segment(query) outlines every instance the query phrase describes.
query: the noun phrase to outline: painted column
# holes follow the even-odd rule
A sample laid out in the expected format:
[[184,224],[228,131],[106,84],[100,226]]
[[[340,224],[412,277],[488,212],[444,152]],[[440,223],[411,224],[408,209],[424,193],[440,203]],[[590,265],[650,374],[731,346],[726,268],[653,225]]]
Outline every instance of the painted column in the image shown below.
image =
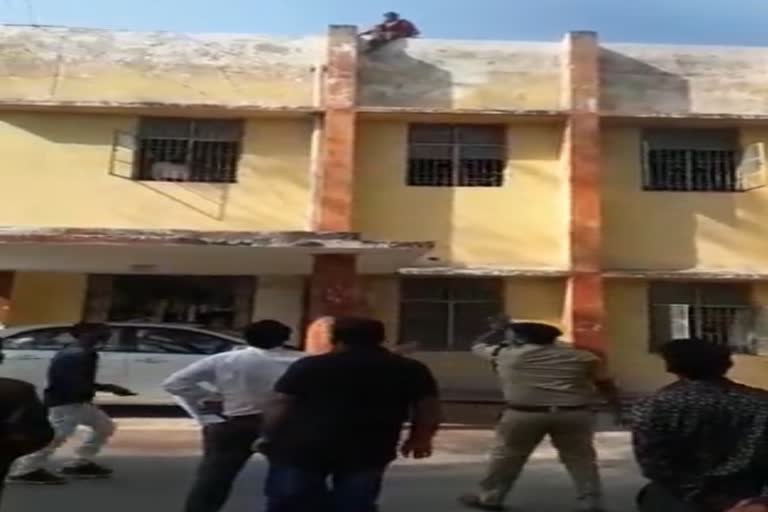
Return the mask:
[[0,327],[8,326],[11,318],[12,308],[12,298],[15,276],[15,272],[11,271],[0,271]]
[[[325,108],[321,138],[321,154],[318,174],[315,178],[315,189],[312,228],[316,231],[352,232],[352,208],[354,177],[358,47],[357,28],[353,26],[332,26],[329,31],[327,66],[322,96]],[[330,349],[329,329],[330,321],[329,316],[362,313],[362,303],[361,282],[357,272],[356,256],[347,254],[324,254],[315,256],[309,283],[308,314],[309,325],[306,337],[305,349],[312,353],[323,353]]]
[[569,326],[574,343],[578,346],[604,352],[608,349],[604,329],[605,311],[603,295],[603,278],[601,270],[601,168],[599,101],[600,94],[599,71],[599,46],[596,34],[591,32],[575,32],[567,35],[564,43],[563,68],[563,103],[568,112],[564,143],[564,159],[569,176],[569,214],[568,228],[571,276],[569,280],[567,292],[566,324]]

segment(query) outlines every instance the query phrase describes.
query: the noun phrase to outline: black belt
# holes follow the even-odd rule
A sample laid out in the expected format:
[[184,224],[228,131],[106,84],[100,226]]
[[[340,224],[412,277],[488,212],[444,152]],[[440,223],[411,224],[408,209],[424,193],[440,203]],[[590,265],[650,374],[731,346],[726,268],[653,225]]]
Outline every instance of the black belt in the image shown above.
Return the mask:
[[506,409],[522,412],[541,413],[553,413],[567,411],[579,411],[592,409],[590,405],[557,406],[528,406],[507,404]]

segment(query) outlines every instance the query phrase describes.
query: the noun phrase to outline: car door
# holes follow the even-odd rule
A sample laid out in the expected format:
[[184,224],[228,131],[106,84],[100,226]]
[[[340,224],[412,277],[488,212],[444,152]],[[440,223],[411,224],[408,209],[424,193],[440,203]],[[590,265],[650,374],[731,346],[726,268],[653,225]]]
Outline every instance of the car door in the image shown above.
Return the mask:
[[135,352],[128,357],[128,371],[129,379],[128,388],[140,395],[136,399],[142,403],[155,404],[174,404],[173,398],[162,389],[162,383],[172,374],[209,355],[230,350],[236,346],[235,342],[225,337],[190,329],[167,327],[132,327],[130,335]]
[[[34,329],[14,334],[5,338],[3,348],[6,360],[0,368],[0,375],[33,383],[40,390],[47,386],[47,372],[52,358],[60,350],[75,342],[71,335],[69,326]],[[127,378],[127,366],[121,358],[115,356],[114,347],[119,346],[121,334],[120,329],[112,328],[112,336],[102,349],[99,361],[97,381],[125,385]]]

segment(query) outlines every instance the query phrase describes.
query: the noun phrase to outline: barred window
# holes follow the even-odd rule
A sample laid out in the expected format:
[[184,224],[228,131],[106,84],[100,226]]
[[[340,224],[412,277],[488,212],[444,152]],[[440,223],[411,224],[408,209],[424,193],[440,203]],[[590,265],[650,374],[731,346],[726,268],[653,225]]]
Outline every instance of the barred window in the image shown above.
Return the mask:
[[401,281],[400,319],[400,339],[405,343],[418,342],[425,350],[438,351],[458,351],[468,349],[473,340],[487,331],[488,319],[503,311],[502,281],[495,279],[471,278],[406,278]]
[[134,174],[137,180],[224,183],[233,183],[237,181],[237,168],[241,150],[242,122],[238,120],[194,120],[170,118],[143,118],[140,124],[134,162]]
[[728,346],[737,353],[756,355],[764,353],[765,340],[763,325],[766,319],[763,308],[755,307],[750,300],[751,287],[747,284],[696,283],[664,283],[651,283],[650,295],[651,350],[656,351],[666,342],[673,339],[696,338],[704,341]]
[[409,132],[409,139],[407,181],[407,186],[444,187],[501,187],[504,183],[504,176],[507,163],[506,138],[506,127],[498,125],[456,125],[434,124],[411,124]]
[[765,154],[762,142],[743,148],[739,147],[739,130],[721,129],[659,129],[645,131],[643,149],[644,189],[654,191],[706,192],[737,192],[751,190],[765,185]]

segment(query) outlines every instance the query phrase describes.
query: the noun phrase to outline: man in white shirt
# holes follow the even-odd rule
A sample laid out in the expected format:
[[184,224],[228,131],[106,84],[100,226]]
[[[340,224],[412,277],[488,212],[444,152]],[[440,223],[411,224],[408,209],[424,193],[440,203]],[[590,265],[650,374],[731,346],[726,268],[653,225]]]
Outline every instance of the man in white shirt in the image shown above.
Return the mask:
[[263,320],[249,326],[243,335],[250,346],[245,349],[215,355],[197,362],[169,377],[163,385],[165,390],[179,399],[180,403],[203,424],[203,457],[193,486],[187,498],[185,512],[217,512],[222,509],[229,497],[234,481],[253,453],[252,446],[259,437],[262,423],[262,411],[275,383],[292,363],[303,356],[303,352],[285,346],[292,333],[291,328],[275,320]]

